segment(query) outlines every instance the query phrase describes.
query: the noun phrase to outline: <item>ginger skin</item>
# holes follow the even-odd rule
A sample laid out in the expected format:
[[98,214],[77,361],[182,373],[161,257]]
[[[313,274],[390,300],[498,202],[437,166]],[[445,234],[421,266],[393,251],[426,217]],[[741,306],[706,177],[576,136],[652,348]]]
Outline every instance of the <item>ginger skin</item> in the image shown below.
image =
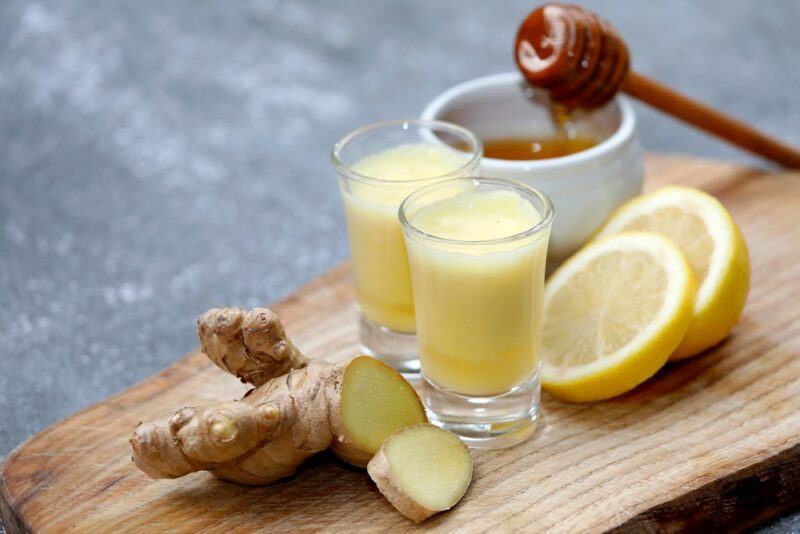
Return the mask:
[[198,335],[201,345],[201,350],[221,369],[239,378],[242,382],[259,386],[276,377],[286,374],[291,370],[305,367],[308,361],[286,337],[284,327],[275,313],[267,308],[258,308],[248,311],[235,308],[214,309],[207,310],[198,320]]
[[[354,376],[367,371],[394,376],[397,372],[380,362],[363,355],[338,364],[306,359],[286,337],[283,326],[275,313],[265,307],[249,311],[233,308],[209,310],[199,318],[198,329],[202,350],[218,366],[246,383],[256,386],[240,400],[221,402],[209,406],[184,408],[158,421],[139,424],[130,439],[134,463],[151,478],[176,478],[204,469],[218,477],[243,484],[256,485],[269,484],[289,475],[307,458],[329,448],[346,461],[364,467],[376,451],[352,439],[352,428],[361,421],[346,422],[340,407],[349,369],[355,369]],[[423,408],[412,388],[401,378],[393,392],[402,411],[395,425],[399,428],[408,424],[426,421]],[[352,387],[352,395],[366,395],[363,400],[374,398],[371,392],[360,393],[361,387]]]

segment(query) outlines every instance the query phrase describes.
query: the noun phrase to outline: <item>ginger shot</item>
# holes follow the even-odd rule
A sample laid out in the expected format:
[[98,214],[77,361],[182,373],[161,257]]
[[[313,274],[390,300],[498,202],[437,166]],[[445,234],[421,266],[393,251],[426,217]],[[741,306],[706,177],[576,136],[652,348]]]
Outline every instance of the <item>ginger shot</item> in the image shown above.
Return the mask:
[[403,120],[387,122],[365,127],[346,136],[333,149],[332,158],[338,174],[347,224],[356,297],[360,315],[360,338],[366,352],[382,359],[403,373],[413,374],[419,371],[419,363],[416,347],[414,306],[407,254],[398,215],[399,206],[407,196],[422,187],[440,181],[475,173],[480,162],[482,148],[479,140],[467,130],[445,122]]
[[411,195],[403,204],[400,211],[410,263],[421,368],[423,400],[431,415],[431,421],[458,434],[472,447],[495,448],[514,445],[532,435],[539,408],[539,370],[543,290],[547,248],[553,214],[551,202],[539,191],[511,181],[479,178],[457,178],[426,187]]

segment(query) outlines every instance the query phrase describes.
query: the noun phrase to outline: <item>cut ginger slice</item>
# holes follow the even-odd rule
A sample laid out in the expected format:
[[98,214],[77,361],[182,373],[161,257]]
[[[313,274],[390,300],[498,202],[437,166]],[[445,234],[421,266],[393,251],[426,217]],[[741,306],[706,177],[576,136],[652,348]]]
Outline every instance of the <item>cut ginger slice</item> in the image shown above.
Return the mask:
[[339,406],[343,440],[334,442],[333,450],[341,459],[363,468],[378,451],[386,438],[402,428],[428,422],[424,408],[415,390],[395,369],[380,361],[367,356],[359,356],[352,360],[344,373]]
[[438,512],[450,509],[462,499],[471,481],[473,465],[471,457],[466,446],[455,434],[429,424],[421,424],[400,430],[389,437],[368,465],[368,472],[382,493],[399,512],[416,522],[422,521]]

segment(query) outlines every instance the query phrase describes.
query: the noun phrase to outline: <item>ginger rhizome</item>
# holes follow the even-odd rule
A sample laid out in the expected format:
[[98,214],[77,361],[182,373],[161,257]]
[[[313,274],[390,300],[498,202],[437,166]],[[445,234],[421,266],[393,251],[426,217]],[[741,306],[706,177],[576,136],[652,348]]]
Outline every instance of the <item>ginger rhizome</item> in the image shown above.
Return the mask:
[[473,466],[471,457],[466,446],[455,434],[429,424],[421,424],[401,429],[386,439],[381,448],[368,465],[368,472],[380,491],[399,512],[416,522],[420,522],[434,514],[452,508],[463,497],[471,481]]
[[271,483],[291,474],[307,458],[328,448],[345,461],[364,468],[389,435],[405,427],[427,422],[423,406],[411,385],[394,369],[371,357],[361,356],[336,364],[305,358],[287,338],[283,326],[275,313],[265,307],[249,311],[233,308],[208,310],[197,322],[202,351],[218,366],[254,387],[241,399],[199,407],[184,408],[160,420],[138,425],[130,439],[135,464],[152,478],[177,478],[203,469],[221,478],[245,484],[258,485]]

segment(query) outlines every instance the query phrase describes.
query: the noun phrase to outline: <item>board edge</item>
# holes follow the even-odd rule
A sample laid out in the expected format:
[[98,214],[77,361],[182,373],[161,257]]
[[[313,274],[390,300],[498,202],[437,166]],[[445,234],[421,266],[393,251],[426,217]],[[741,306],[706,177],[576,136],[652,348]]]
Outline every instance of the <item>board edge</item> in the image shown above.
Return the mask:
[[[708,483],[687,493],[676,499],[659,504],[605,531],[614,534],[633,532],[680,532],[689,529],[695,530],[733,532],[746,532],[773,519],[784,516],[800,508],[800,476],[786,476],[787,471],[800,474],[800,443],[795,443],[771,457],[745,467],[723,478]],[[742,505],[740,501],[754,495],[768,495],[772,502],[753,503],[749,506]],[[733,506],[725,506],[725,496],[731,496],[735,501]],[[713,499],[708,496],[722,496]],[[764,492],[763,487],[771,488]]]
[[[12,497],[7,488],[3,474],[4,469],[0,469],[0,518],[2,521],[2,526],[7,534],[22,534],[32,532],[32,530],[25,520],[14,506]],[[6,461],[16,453],[19,448],[26,444],[28,439],[16,448],[7,456]],[[3,465],[5,467],[5,460]]]

